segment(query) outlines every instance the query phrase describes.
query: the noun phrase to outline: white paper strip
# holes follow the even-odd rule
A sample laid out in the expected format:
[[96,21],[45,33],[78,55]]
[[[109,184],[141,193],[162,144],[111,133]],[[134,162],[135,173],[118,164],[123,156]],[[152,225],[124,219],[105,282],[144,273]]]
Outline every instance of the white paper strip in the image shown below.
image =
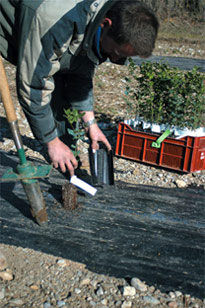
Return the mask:
[[77,179],[77,175],[76,177],[75,175],[71,177],[70,182],[71,183],[76,186],[80,188],[93,196],[96,194],[97,190],[97,189],[92,186],[88,184],[82,180],[78,178]]

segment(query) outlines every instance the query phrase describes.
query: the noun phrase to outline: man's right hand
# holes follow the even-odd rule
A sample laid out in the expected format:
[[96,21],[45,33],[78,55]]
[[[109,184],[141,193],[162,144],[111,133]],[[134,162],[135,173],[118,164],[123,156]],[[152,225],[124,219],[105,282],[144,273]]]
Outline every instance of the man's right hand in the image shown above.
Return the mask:
[[76,159],[69,147],[64,144],[57,136],[55,139],[47,143],[48,153],[53,164],[54,168],[56,168],[60,167],[60,168],[62,172],[66,172],[66,170],[67,168],[71,176],[75,175],[74,174],[74,169],[78,167],[77,166],[78,164]]

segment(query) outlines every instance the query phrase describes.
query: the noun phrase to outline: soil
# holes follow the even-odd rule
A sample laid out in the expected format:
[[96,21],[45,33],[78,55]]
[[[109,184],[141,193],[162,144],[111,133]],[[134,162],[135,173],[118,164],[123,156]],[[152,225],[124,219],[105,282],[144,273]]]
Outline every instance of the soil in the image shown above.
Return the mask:
[[62,203],[64,208],[69,211],[69,210],[73,210],[77,208],[78,204],[77,203],[77,188],[73,185],[68,182],[67,182],[63,185],[62,190]]
[[[27,288],[32,295],[32,301],[30,307],[61,307],[56,303],[61,298],[56,299],[55,303],[46,306],[49,296],[41,286],[45,284],[47,278],[50,290],[55,288],[55,279],[61,279],[61,274],[56,269],[59,259],[56,257],[25,248],[6,245],[2,244],[0,250],[6,257],[8,262],[7,271],[12,273],[12,282],[5,280],[0,281],[0,308],[11,307],[20,307],[29,308],[23,301],[16,301],[19,297],[23,299],[29,295],[25,293],[20,282],[27,280]],[[127,73],[127,67],[116,66],[110,63],[104,63],[97,69],[94,81],[95,109],[97,119],[102,122],[108,122],[116,125],[125,116],[125,111],[123,98],[124,88],[124,78]],[[4,61],[11,92],[17,115],[21,135],[23,140],[26,156],[45,161],[45,157],[38,151],[37,144],[33,137],[21,108],[18,104],[15,85],[15,67]],[[205,51],[200,41],[172,40],[162,39],[158,40],[154,54],[157,55],[187,57],[205,59]],[[15,147],[13,143],[11,133],[6,121],[3,107],[0,103],[1,128],[0,129],[0,149],[11,153],[15,152]],[[202,300],[194,299],[190,300],[190,296],[184,298],[181,305],[177,304],[176,296],[167,302],[167,307],[183,307],[193,307],[198,308],[203,306]],[[83,272],[87,273],[83,265],[67,260],[66,261],[66,276],[68,280],[75,276],[75,273]],[[91,301],[87,301],[87,304],[80,304],[81,300],[79,296],[75,298],[78,304],[72,303],[68,306],[62,304],[62,307],[92,307]],[[193,177],[193,183],[196,178],[198,186],[204,186],[204,171]],[[117,159],[118,171],[123,173],[128,166],[123,160]],[[139,306],[133,306],[128,303],[123,305],[123,300],[120,307],[152,307],[156,304],[139,304]],[[45,292],[45,304],[43,301],[39,302],[37,293]],[[106,277],[108,283],[109,279],[113,285],[117,283],[115,279],[110,277]],[[112,307],[104,301],[100,307]],[[140,172],[141,165],[136,164],[134,168]],[[68,297],[68,294],[63,294],[61,299]],[[159,303],[156,307],[166,307]],[[86,165],[87,161],[83,161],[82,166]],[[49,270],[52,277],[49,281]],[[89,279],[97,280],[96,276]],[[5,295],[2,295],[2,290],[5,290]],[[59,276],[55,277],[56,270]],[[33,279],[26,279],[31,276]],[[62,287],[62,294],[65,289]],[[151,168],[151,172],[156,168]],[[106,293],[103,298],[106,299]],[[79,290],[75,290],[76,294]],[[113,304],[113,307],[118,305]],[[35,274],[37,279],[35,281]]]

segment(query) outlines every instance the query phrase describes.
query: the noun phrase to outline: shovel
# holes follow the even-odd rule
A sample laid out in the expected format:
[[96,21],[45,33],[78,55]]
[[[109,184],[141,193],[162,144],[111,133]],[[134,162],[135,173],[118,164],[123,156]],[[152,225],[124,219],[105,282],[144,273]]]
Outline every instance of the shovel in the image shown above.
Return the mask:
[[35,166],[30,162],[27,161],[23,147],[23,145],[17,122],[17,118],[12,100],[6,75],[1,56],[0,57],[0,91],[8,123],[9,123],[13,138],[18,154],[20,162],[17,166],[17,173],[15,173],[12,168],[5,172],[2,178],[2,181],[11,181],[20,180],[23,186],[25,192],[30,204],[31,213],[35,220],[39,225],[44,225],[47,221],[47,214],[44,200],[37,179],[43,177],[48,177],[51,171],[52,166],[48,165],[42,166]]

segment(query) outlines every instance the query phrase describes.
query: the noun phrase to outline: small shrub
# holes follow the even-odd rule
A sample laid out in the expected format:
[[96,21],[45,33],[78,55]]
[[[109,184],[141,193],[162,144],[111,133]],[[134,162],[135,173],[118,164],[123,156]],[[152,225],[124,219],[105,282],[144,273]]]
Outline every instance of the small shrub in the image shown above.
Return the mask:
[[77,149],[77,141],[80,140],[84,140],[85,134],[84,128],[83,130],[80,125],[80,121],[84,114],[85,113],[79,113],[79,111],[75,109],[66,109],[68,110],[64,110],[65,114],[65,118],[66,117],[71,128],[67,128],[68,134],[72,136],[74,140],[74,144],[71,145],[71,149],[75,157],[76,157],[80,154],[78,150]]

